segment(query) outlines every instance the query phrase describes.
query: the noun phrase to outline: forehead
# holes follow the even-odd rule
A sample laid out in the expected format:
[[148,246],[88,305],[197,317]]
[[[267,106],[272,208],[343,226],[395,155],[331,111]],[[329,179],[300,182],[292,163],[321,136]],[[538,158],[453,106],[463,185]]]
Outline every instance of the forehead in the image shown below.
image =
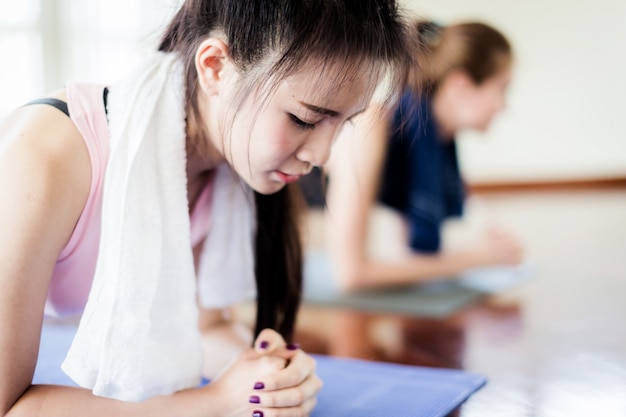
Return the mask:
[[317,65],[310,63],[305,65],[298,71],[286,77],[278,84],[276,93],[282,96],[287,96],[291,98],[321,107],[335,110],[341,113],[349,111],[358,111],[366,107],[370,100],[377,85],[379,77],[379,71],[369,71],[365,68],[354,65],[347,66],[333,65]]

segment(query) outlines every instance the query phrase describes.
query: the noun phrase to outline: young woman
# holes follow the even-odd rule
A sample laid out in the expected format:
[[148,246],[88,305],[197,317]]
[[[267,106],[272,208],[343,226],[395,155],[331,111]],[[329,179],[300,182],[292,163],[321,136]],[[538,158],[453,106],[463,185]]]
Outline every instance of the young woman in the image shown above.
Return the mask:
[[[289,344],[300,297],[301,257],[292,182],[327,161],[332,141],[346,122],[365,110],[384,71],[400,84],[408,60],[404,26],[393,1],[314,1],[186,0],[167,29],[158,52],[118,84],[107,86],[70,83],[62,90],[14,110],[0,125],[0,416],[307,416],[313,409],[321,382],[315,373],[313,358]],[[32,384],[44,313],[75,314],[85,310],[63,369],[83,388]],[[255,334],[248,334],[229,319],[228,305],[256,294],[258,307]],[[201,372],[213,382],[199,389]]]
[[[441,250],[441,226],[446,218],[461,215],[465,196],[463,181],[457,163],[455,135],[465,129],[485,130],[495,115],[504,108],[506,88],[511,77],[512,51],[509,43],[500,32],[483,23],[463,23],[442,27],[426,22],[415,22],[413,28],[421,42],[414,55],[415,65],[409,75],[407,88],[384,118],[374,112],[361,116],[355,126],[357,140],[339,140],[327,168],[328,243],[333,268],[339,287],[346,291],[453,278],[468,268],[500,264],[514,264],[520,261],[521,249],[518,243],[504,231],[492,230],[464,250],[449,252]],[[392,259],[376,258],[367,251],[370,214],[379,202],[400,212],[407,225],[406,245],[411,249]]]

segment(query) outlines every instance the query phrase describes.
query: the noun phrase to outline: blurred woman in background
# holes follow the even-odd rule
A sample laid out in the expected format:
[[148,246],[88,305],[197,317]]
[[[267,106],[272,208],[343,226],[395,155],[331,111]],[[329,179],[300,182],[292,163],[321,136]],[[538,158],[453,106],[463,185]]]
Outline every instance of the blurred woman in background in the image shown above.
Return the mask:
[[[443,27],[430,22],[417,21],[412,25],[419,40],[415,53],[415,66],[408,78],[404,92],[384,114],[374,111],[362,115],[352,128],[356,130],[355,140],[338,140],[332,157],[326,167],[329,179],[326,200],[329,215],[328,242],[333,271],[341,290],[347,291],[454,278],[470,268],[499,265],[515,265],[521,261],[522,248],[514,238],[502,230],[491,228],[469,246],[453,252],[442,250],[441,227],[447,218],[462,216],[467,193],[457,160],[456,135],[463,130],[485,131],[495,116],[505,107],[505,94],[511,78],[513,55],[511,45],[502,33],[485,23],[467,22]],[[398,257],[383,260],[368,254],[368,224],[372,210],[379,202],[399,212],[407,225],[406,244],[410,250]]]

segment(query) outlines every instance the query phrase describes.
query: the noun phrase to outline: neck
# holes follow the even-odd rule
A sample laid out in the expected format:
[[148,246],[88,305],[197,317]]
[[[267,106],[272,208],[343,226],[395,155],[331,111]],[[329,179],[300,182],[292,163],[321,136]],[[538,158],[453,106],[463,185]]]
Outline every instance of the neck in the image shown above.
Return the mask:
[[[206,144],[210,141],[202,140],[205,136],[198,137],[189,134],[189,127],[188,130],[186,146],[187,161],[186,165],[187,183],[187,195],[190,213],[193,209],[201,193],[214,170],[219,165],[220,161],[217,157],[212,157],[210,152],[206,152],[203,148],[207,148]],[[199,147],[198,143],[204,145]]]
[[[215,145],[214,141],[206,127],[206,123],[198,120],[192,110],[188,110],[186,133],[187,175],[189,183],[193,183],[199,179],[205,178],[206,174],[225,161],[222,153]],[[207,114],[205,106],[199,103],[200,114]]]
[[432,107],[433,115],[437,124],[441,137],[447,139],[453,139],[458,130],[454,122],[450,105],[450,103],[446,99],[446,95],[444,91],[438,91],[434,96],[432,100]]

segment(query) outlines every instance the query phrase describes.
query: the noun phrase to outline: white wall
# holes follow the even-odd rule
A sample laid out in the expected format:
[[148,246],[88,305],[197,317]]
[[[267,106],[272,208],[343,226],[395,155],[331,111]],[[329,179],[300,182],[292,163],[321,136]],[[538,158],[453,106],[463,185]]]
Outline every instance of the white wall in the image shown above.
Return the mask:
[[[479,19],[498,27],[511,39],[516,53],[516,70],[509,96],[509,108],[497,119],[486,134],[464,134],[461,138],[461,163],[469,182],[499,182],[549,180],[626,176],[626,0],[400,0],[406,8],[417,14],[445,23],[469,19]],[[0,85],[3,94],[0,98],[0,110],[5,111],[30,98],[38,96],[70,79],[108,81],[124,73],[141,51],[152,49],[164,24],[175,10],[181,0],[32,0],[19,2],[0,0],[0,48],[12,63],[5,66]],[[42,15],[39,24],[43,29],[40,44],[36,40],[24,47],[12,40],[11,22],[21,16],[15,5],[39,4]],[[37,46],[43,49],[43,54],[36,53]]]
[[461,20],[476,19],[494,25],[507,35],[515,48],[516,64],[513,82],[509,94],[508,109],[496,119],[486,134],[464,134],[460,136],[462,166],[468,181],[476,183],[520,182],[548,180],[568,180],[611,177],[626,177],[626,0],[404,0],[405,7],[414,13],[445,24]]

